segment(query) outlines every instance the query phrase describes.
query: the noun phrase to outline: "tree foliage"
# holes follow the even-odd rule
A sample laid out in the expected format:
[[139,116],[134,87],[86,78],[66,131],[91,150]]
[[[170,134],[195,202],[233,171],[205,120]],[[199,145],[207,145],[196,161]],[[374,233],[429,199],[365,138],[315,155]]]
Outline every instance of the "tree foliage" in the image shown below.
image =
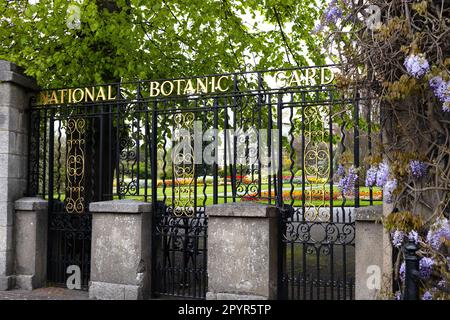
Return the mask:
[[[251,69],[261,69],[306,64],[310,61],[320,63],[324,61],[317,45],[320,39],[311,32],[319,12],[318,5],[308,0],[252,0],[242,1],[224,0],[220,1],[212,0],[86,0],[72,1],[58,0],[22,1],[0,0],[0,59],[7,59],[25,68],[27,74],[37,79],[39,84],[44,87],[78,86],[96,83],[188,76]],[[74,6],[79,9],[79,20]]]

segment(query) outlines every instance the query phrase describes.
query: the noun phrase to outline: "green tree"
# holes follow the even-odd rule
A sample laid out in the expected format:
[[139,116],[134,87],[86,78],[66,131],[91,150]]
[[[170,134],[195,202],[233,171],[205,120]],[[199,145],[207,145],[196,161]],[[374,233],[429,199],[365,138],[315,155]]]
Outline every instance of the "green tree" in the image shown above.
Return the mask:
[[[36,78],[42,87],[77,86],[123,80],[151,79],[186,76],[251,69],[260,69],[325,62],[318,45],[321,38],[311,32],[319,14],[319,5],[308,0],[248,0],[244,1],[184,0],[153,0],[149,1],[135,0],[96,0],[72,1],[60,0],[20,1],[0,0],[0,59],[7,59],[25,68],[27,74]],[[79,25],[70,19],[78,14],[71,9],[74,5],[79,9]]]

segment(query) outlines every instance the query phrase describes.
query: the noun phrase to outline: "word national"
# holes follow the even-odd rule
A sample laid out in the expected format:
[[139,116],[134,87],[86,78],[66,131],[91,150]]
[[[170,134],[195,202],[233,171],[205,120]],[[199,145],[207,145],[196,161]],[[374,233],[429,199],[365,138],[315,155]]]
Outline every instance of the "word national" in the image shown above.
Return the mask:
[[62,89],[47,91],[43,91],[39,93],[38,100],[38,104],[45,105],[66,104],[87,102],[102,101],[114,100],[117,98],[113,93],[113,86],[96,86],[98,87],[92,86],[94,87],[77,88],[71,89]]

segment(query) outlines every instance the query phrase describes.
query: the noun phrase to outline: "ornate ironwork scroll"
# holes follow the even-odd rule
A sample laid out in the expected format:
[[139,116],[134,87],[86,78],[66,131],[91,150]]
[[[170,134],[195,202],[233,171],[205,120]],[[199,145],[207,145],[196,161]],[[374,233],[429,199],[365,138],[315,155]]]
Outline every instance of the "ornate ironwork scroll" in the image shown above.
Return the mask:
[[66,177],[67,181],[66,194],[66,213],[76,213],[80,214],[85,212],[84,195],[84,187],[85,163],[84,154],[85,140],[84,136],[86,127],[86,123],[85,119],[69,119],[67,122],[66,132],[67,130],[67,146]]
[[[326,125],[329,114],[328,107],[316,106],[309,106],[305,108],[305,135],[306,141],[304,157],[304,166],[306,182],[308,191],[305,198],[305,219],[308,221],[314,221],[318,219],[321,221],[328,221],[330,218],[330,210],[326,208],[329,201],[327,198],[327,189],[330,176],[331,157],[328,145],[329,137],[329,130]],[[317,199],[321,202],[317,205]],[[329,196],[332,197],[331,193]]]
[[194,158],[194,150],[192,144],[191,129],[193,128],[195,116],[194,113],[179,113],[174,116],[174,122],[176,133],[181,140],[180,148],[175,149],[173,156],[173,172],[175,185],[173,187],[174,196],[173,211],[174,215],[178,217],[181,216],[193,217],[195,213],[194,202],[195,159]]

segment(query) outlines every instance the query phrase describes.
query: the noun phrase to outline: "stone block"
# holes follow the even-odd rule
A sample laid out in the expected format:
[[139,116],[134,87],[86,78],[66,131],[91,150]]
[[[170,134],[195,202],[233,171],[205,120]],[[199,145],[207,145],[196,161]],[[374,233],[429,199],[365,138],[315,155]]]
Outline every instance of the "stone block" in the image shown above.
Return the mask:
[[358,300],[376,300],[380,298],[381,285],[382,281],[383,259],[382,245],[383,239],[383,226],[380,220],[382,215],[382,206],[373,206],[371,207],[356,208],[355,237],[355,298]]
[[27,154],[28,156],[28,138],[27,134],[16,132],[15,133],[15,140],[16,144],[12,146],[11,151],[12,153],[23,156],[25,157],[25,161],[23,161],[27,166],[28,159]]
[[237,295],[243,297],[262,297],[266,299],[275,299],[277,294],[278,224],[277,218],[278,212],[276,207],[252,203],[232,203],[221,205],[214,205],[206,208],[208,220],[208,297],[221,297]]
[[[99,299],[126,299],[143,298],[149,296],[150,290],[151,264],[150,258],[151,234],[151,204],[130,200],[116,200],[94,203],[90,204],[90,210],[93,215],[92,230],[91,269],[91,276],[90,295],[94,296]],[[102,288],[108,292],[101,293]]]
[[6,276],[0,275],[0,291],[5,291],[14,288],[15,284],[15,277],[13,276]]
[[89,288],[89,299],[108,300],[139,300],[143,299],[143,295],[142,288],[136,285],[129,285],[91,281]]
[[89,208],[90,212],[111,213],[135,213],[150,212],[152,207],[151,203],[141,202],[133,200],[112,200],[110,201],[94,202],[90,204]]
[[22,133],[27,133],[27,124],[26,120],[27,115],[25,114],[24,110],[20,110],[9,107],[1,106],[0,104],[0,131],[8,131]]
[[22,73],[23,71],[24,70],[15,64],[5,60],[0,60],[0,71],[9,71],[18,73]]
[[[2,93],[0,96],[0,106],[4,106],[20,110],[24,110],[29,107],[31,95],[28,94],[27,90],[20,86],[11,82],[1,82],[2,72],[0,72],[0,92]],[[5,72],[6,77],[12,80],[18,79],[19,77],[10,72]]]
[[30,211],[47,210],[48,206],[48,201],[40,198],[32,197],[25,197],[15,201],[14,206],[15,204],[15,209],[19,211]]
[[227,203],[214,205],[208,207],[208,217],[257,217],[261,218],[276,217],[278,213],[277,207],[272,206],[268,206],[263,204],[248,202],[242,202],[238,203],[233,203],[231,204]]
[[[8,226],[13,224],[13,218],[14,206],[13,202],[5,201],[0,201],[0,226]],[[7,193],[2,189],[5,188],[6,190],[6,187],[2,187],[0,185],[0,193],[4,192]]]
[[0,154],[7,154],[19,156],[24,156],[28,153],[27,137],[25,134],[14,131],[8,131],[0,130]]
[[24,290],[28,290],[30,291],[34,289],[43,286],[41,285],[36,285],[35,283],[35,279],[34,275],[19,275],[15,276],[15,288],[18,289]]
[[7,154],[10,150],[11,132],[9,131],[0,130],[0,154]]
[[0,251],[5,251],[12,250],[13,248],[13,227],[11,226],[1,226],[0,224]]
[[268,300],[268,298],[264,296],[248,295],[240,294],[220,293],[215,293],[207,292],[206,296],[206,300]]
[[[26,192],[27,183],[26,179],[22,179],[7,177],[0,177],[0,202],[12,202],[24,196],[25,190]],[[0,171],[1,169],[1,163],[0,165]],[[1,154],[0,157],[1,159]]]
[[355,211],[356,211],[355,216],[355,220],[358,221],[381,221],[382,216],[383,212],[382,206],[366,206],[368,207],[364,207],[356,208]]
[[[27,171],[27,160],[25,156],[10,153],[8,154],[0,154],[0,161],[5,161],[4,166],[0,165],[0,177],[7,177],[11,179],[22,179],[26,178]],[[18,183],[18,181],[10,180],[9,183],[14,182]],[[17,199],[12,199],[13,201]]]
[[[1,154],[0,155],[0,181],[2,184],[5,183],[4,186],[7,187],[9,182],[7,178],[9,177],[9,167],[8,169],[9,154],[5,153]],[[4,197],[2,198],[0,198],[0,202],[2,200],[6,200],[6,194],[2,196]]]
[[[4,94],[0,95],[0,105],[4,103],[21,104],[28,103],[28,97],[27,93],[34,92],[38,91],[38,87],[35,80],[23,74],[23,69],[12,63],[4,60],[0,60],[0,93],[2,90]],[[13,87],[24,91],[22,92],[14,92],[16,91],[10,88]],[[9,96],[8,93],[12,93]]]
[[15,241],[15,270],[18,277],[17,286],[22,289],[31,290],[45,285],[46,279],[47,257],[47,236],[48,232],[47,228],[48,220],[47,201],[39,198],[23,198],[15,201],[15,206],[16,210],[14,231]]
[[13,252],[12,250],[9,250],[5,251],[0,251],[0,276],[8,276],[12,274],[14,269]]

